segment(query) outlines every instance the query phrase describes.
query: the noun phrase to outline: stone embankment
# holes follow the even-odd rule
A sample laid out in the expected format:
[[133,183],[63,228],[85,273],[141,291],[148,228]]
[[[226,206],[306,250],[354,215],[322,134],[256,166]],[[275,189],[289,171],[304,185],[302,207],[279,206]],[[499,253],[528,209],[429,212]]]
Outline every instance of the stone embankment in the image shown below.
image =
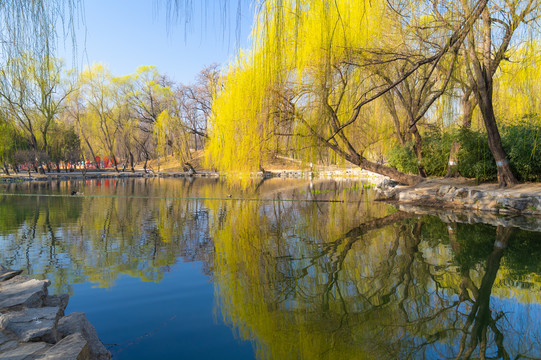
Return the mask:
[[398,185],[390,181],[384,181],[377,186],[377,198],[381,200],[391,200],[403,205],[412,205],[426,207],[434,207],[442,209],[455,209],[479,211],[501,214],[541,215],[541,184],[521,184],[508,189],[498,188],[496,184],[475,185],[468,181],[439,179],[425,181],[415,186],[407,187]]
[[[33,174],[29,176],[23,173],[16,175],[6,176],[0,174],[0,183],[11,183],[31,181],[42,181],[61,180],[65,181],[76,180],[111,179],[146,178],[196,178],[200,177],[215,178],[224,176],[217,172],[199,172],[195,173],[189,172],[152,172],[146,173],[142,171],[130,172],[94,171],[90,171],[85,174],[79,171],[70,173],[48,173],[43,175],[39,174]],[[384,176],[377,174],[358,168],[350,169],[320,170],[316,171],[296,170],[274,170],[262,172],[255,172],[250,175],[256,178],[302,178],[306,179],[313,178],[353,177],[362,179],[374,183],[378,183],[384,180]]]
[[83,175],[81,172],[67,173],[50,173],[43,175],[37,174],[33,174],[30,176],[21,173],[17,175],[7,176],[4,175],[0,176],[0,183],[11,183],[31,181],[40,181],[63,180],[67,181],[74,180],[113,179],[144,178],[166,178],[173,177],[177,178],[196,177],[218,177],[219,174],[211,172],[203,172],[192,174],[187,172],[167,173],[147,173],[140,171],[134,173],[128,172],[115,173],[117,172],[89,172]]
[[111,359],[111,354],[100,341],[94,328],[83,313],[73,313],[65,316],[64,311],[68,303],[68,295],[49,295],[47,289],[50,284],[49,280],[38,280],[20,275],[21,271],[15,271],[7,269],[0,265],[0,360],[106,360]]

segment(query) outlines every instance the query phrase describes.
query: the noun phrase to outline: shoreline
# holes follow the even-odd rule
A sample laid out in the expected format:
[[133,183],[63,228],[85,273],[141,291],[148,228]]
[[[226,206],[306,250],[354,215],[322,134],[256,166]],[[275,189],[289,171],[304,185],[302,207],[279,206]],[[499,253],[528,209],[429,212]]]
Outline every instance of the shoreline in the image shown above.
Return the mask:
[[[326,179],[350,177],[369,182],[376,188],[376,200],[387,202],[397,207],[402,206],[429,208],[463,211],[475,211],[486,212],[504,215],[518,215],[541,216],[541,183],[532,183],[520,184],[510,188],[500,188],[495,184],[475,184],[473,180],[448,178],[428,179],[414,186],[403,186],[381,175],[358,169],[344,169],[322,170],[312,172],[304,170],[276,170],[254,173],[251,177],[264,179],[281,178],[312,179],[310,178]],[[194,174],[187,172],[173,172],[145,173],[142,169],[135,172],[90,171],[85,174],[79,171],[64,173],[33,174],[29,176],[22,174],[8,176],[0,175],[0,184],[5,183],[62,181],[112,179],[150,178],[220,178],[229,176],[215,172],[198,172]]]
[[[88,171],[85,175],[80,171],[65,173],[30,174],[31,176],[21,173],[14,175],[7,176],[3,174],[0,177],[0,183],[32,182],[61,181],[79,180],[100,179],[152,178],[224,178],[231,175],[221,174],[217,172],[203,171],[195,173],[185,172],[170,172],[146,173],[142,170],[137,170],[134,172],[118,172],[104,170],[106,171]],[[303,170],[276,170],[253,173],[250,177],[263,179],[278,178],[296,178],[300,179],[321,178],[344,177],[355,177],[364,180],[370,180],[375,181],[374,185],[384,180],[384,176],[359,169],[343,169],[341,170],[332,170],[316,171],[312,172]]]
[[88,171],[85,175],[81,171],[77,171],[66,173],[56,173],[36,174],[34,173],[29,176],[26,174],[19,174],[7,176],[2,174],[0,177],[0,183],[33,182],[62,181],[81,180],[106,179],[146,178],[171,177],[219,177],[219,174],[210,172],[203,172],[195,174],[181,173],[146,173],[142,171],[130,172],[122,172],[118,173],[114,171]]
[[510,188],[499,188],[497,184],[484,184],[478,185],[467,179],[443,179],[429,179],[414,186],[404,186],[396,185],[392,182],[383,182],[376,187],[377,194],[375,199],[387,202],[398,207],[443,209],[450,210],[483,212],[504,215],[523,215],[541,217],[541,184],[535,183],[520,184]]

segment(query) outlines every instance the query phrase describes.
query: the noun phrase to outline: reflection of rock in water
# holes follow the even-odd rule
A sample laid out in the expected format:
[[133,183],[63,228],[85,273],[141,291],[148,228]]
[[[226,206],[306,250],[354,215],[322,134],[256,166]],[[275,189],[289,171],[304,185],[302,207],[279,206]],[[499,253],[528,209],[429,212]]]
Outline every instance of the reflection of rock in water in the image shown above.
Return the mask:
[[482,224],[488,224],[494,226],[513,227],[528,231],[537,232],[541,232],[541,218],[532,216],[512,215],[505,216],[500,214],[485,212],[465,211],[457,211],[433,208],[427,208],[409,205],[399,205],[398,208],[403,211],[410,212],[420,215],[427,215],[438,216],[443,222],[448,223]]

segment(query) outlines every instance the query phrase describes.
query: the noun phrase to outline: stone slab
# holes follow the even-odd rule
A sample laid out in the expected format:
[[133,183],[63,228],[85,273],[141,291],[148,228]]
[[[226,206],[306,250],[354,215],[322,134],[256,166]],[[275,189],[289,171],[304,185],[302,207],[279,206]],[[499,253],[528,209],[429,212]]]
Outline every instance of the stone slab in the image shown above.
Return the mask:
[[90,355],[90,349],[86,340],[81,334],[77,333],[69,336],[63,339],[50,348],[44,353],[36,358],[36,360],[88,360],[93,359]]
[[40,343],[29,343],[21,344],[14,349],[10,350],[0,353],[0,360],[31,360],[35,359],[36,354],[46,349],[48,345],[44,343],[38,342]]
[[19,346],[19,342],[18,342],[14,340],[11,340],[1,345],[0,346],[0,354],[2,354],[7,351],[10,350],[14,349]]
[[111,355],[110,353],[101,342],[93,325],[89,322],[84,313],[72,313],[60,319],[58,323],[58,332],[60,337],[67,336],[78,333],[82,335],[88,342],[91,358],[98,360],[111,360]]
[[5,343],[10,340],[3,332],[0,332],[0,345],[4,344]]
[[58,340],[57,329],[60,309],[57,307],[46,307],[42,308],[31,308],[20,311],[4,314],[0,316],[0,328],[10,331],[22,341],[25,342],[34,341],[32,342],[42,341],[50,343],[54,343]]
[[0,265],[0,282],[3,282],[9,280],[14,277],[21,274],[22,272],[22,270],[13,270],[3,267],[5,266]]
[[4,312],[18,310],[25,308],[31,308],[43,306],[43,301],[47,294],[47,288],[50,283],[49,281],[30,279],[19,276],[7,281],[5,281],[0,283],[0,312]]
[[44,300],[44,302],[43,306],[46,307],[59,307],[60,311],[60,316],[64,316],[64,312],[68,304],[69,300],[69,295],[65,294],[61,294],[63,295],[48,295]]
[[12,350],[18,346],[18,342],[11,338],[7,336],[2,332],[0,332],[0,354],[8,350]]

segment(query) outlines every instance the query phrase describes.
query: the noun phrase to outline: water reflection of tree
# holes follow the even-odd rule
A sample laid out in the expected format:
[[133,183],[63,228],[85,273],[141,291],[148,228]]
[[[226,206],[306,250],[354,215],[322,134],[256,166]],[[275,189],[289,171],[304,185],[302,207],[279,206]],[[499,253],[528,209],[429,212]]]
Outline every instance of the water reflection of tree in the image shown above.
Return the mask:
[[[55,280],[56,286],[91,280],[103,286],[110,286],[121,273],[157,282],[179,258],[203,263],[204,271],[215,279],[219,309],[225,321],[238,331],[240,336],[255,341],[259,358],[400,358],[483,357],[484,353],[514,356],[518,354],[540,355],[522,345],[531,345],[530,338],[521,339],[501,315],[506,308],[490,311],[491,292],[509,299],[520,294],[522,301],[541,301],[528,287],[539,289],[541,245],[525,232],[508,233],[488,226],[452,225],[449,232],[447,225],[432,217],[414,218],[401,212],[391,213],[387,205],[370,203],[369,194],[350,184],[335,184],[336,189],[328,192],[324,185],[291,182],[279,199],[277,189],[285,183],[255,183],[251,189],[235,189],[215,180],[191,181],[175,180],[86,182],[84,193],[101,197],[0,197],[0,261]],[[37,192],[69,192],[74,186],[81,187],[79,182],[32,189]],[[234,200],[241,196],[253,196],[248,191],[257,191],[255,195],[277,200],[263,202]],[[330,202],[281,201],[308,198]],[[354,198],[354,192],[358,202],[332,202]],[[197,202],[186,198],[206,198]]]
[[[2,192],[16,194],[42,194],[55,196],[0,196],[0,261],[6,265],[24,269],[35,276],[52,278],[57,291],[69,291],[69,284],[91,280],[101,286],[112,286],[120,274],[127,274],[148,281],[159,281],[180,256],[186,261],[201,261],[205,274],[212,275],[214,246],[211,233],[231,212],[231,201],[223,201],[230,193],[235,197],[275,197],[281,187],[286,187],[285,198],[299,196],[297,189],[307,186],[305,181],[294,180],[255,182],[249,187],[238,188],[215,179],[145,179],[135,180],[113,179],[93,179],[85,181],[62,181],[17,183],[0,186]],[[279,210],[283,213],[281,224],[293,219],[294,207],[287,206]],[[83,192],[86,196],[69,196],[74,191]],[[216,199],[200,201],[193,198]],[[316,190],[321,188],[316,182]]]
[[[7,192],[67,194],[67,196],[0,196],[0,222],[0,263],[23,269],[37,277],[49,277],[58,291],[69,291],[70,284],[91,280],[101,286],[111,286],[120,274],[127,274],[148,281],[159,281],[170,266],[176,263],[179,257],[185,257],[186,261],[204,260],[204,264],[212,264],[212,247],[208,226],[209,212],[201,202],[187,199],[194,196],[193,182],[180,180],[172,181],[128,181],[111,179],[109,180],[90,180],[86,182],[30,183],[10,187]],[[85,196],[68,196],[74,189],[85,192]],[[214,187],[217,181],[203,182],[202,186]]]
[[[487,351],[489,347],[489,332],[493,331],[493,338],[497,348],[497,358],[509,359],[510,357],[504,346],[504,335],[498,327],[497,323],[504,313],[494,312],[490,308],[490,300],[493,287],[500,265],[503,254],[508,245],[513,233],[513,229],[498,226],[496,230],[496,234],[492,252],[487,256],[485,273],[481,280],[481,284],[478,288],[470,277],[470,269],[466,266],[462,266],[460,273],[462,277],[459,296],[460,301],[470,303],[469,312],[462,314],[466,320],[462,328],[462,334],[460,340],[460,344],[456,359],[470,359],[477,349],[479,359],[485,359]],[[451,225],[449,229],[451,243],[455,251],[460,252],[460,245],[457,240],[454,228]]]
[[[274,224],[278,214],[253,206],[235,209],[236,217],[228,217],[215,237],[216,249],[215,270],[220,308],[225,320],[244,338],[254,340],[259,358],[450,358],[484,357],[492,348],[500,356],[521,354],[519,346],[505,349],[504,334],[516,343],[517,335],[499,312],[490,311],[490,299],[504,250],[512,237],[508,229],[488,230],[486,226],[472,232],[472,225],[450,240],[444,224],[432,218],[403,220],[406,215],[399,213],[368,220],[340,235],[338,228],[326,228],[325,219],[314,220],[308,211],[298,211],[293,231],[284,229],[278,235]],[[465,243],[480,234],[479,239],[473,245]],[[469,251],[473,246],[484,247],[483,251]],[[458,249],[456,255],[450,250],[449,243]],[[310,223],[311,231],[300,231]]]

